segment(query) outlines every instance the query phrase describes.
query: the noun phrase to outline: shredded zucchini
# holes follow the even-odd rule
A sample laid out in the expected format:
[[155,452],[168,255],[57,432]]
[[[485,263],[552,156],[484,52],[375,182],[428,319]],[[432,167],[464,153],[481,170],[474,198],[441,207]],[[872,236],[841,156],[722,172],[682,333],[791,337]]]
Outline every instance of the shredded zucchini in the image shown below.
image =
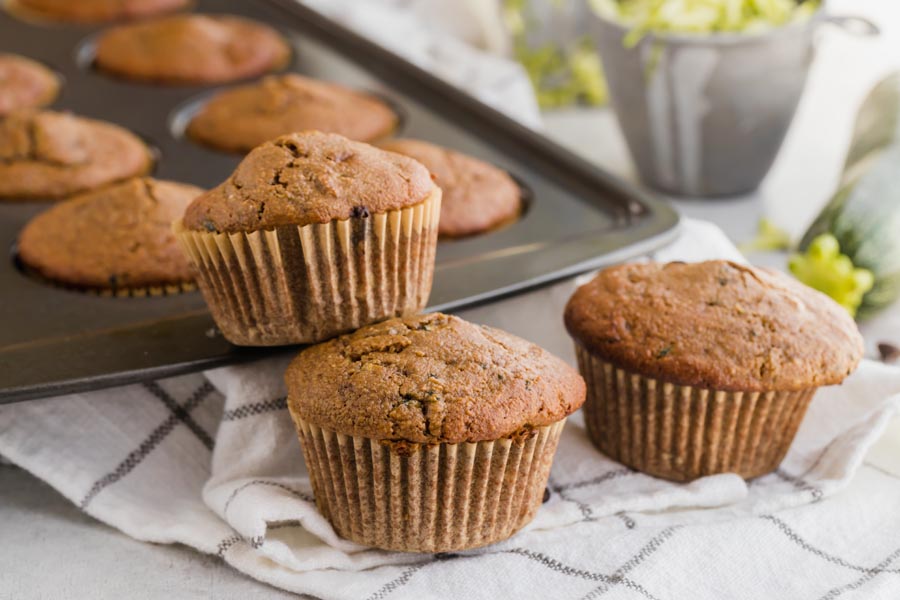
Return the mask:
[[740,245],[739,248],[743,254],[747,254],[751,252],[784,251],[791,249],[792,245],[790,235],[784,230],[780,228],[768,219],[761,218],[758,224],[757,235],[752,239]]
[[590,105],[604,105],[607,101],[607,89],[600,58],[590,37],[584,36],[565,45],[545,44],[537,46],[529,42],[529,34],[541,26],[531,15],[527,2],[523,0],[504,0],[504,20],[513,40],[513,52],[515,57],[525,68],[536,94],[539,106],[543,108],[556,108],[579,102]]
[[808,19],[819,7],[821,0],[592,0],[588,0],[596,13],[606,18],[620,22],[631,29],[625,40],[626,46],[634,46],[647,32],[670,32],[692,34],[706,34],[718,32],[747,32],[760,31]]
[[832,235],[826,233],[818,236],[811,242],[805,253],[798,253],[791,256],[788,265],[791,272],[799,281],[828,295],[849,312],[851,316],[855,316],[864,296],[874,285],[874,275],[870,270],[855,267],[849,257],[841,253],[838,240]]

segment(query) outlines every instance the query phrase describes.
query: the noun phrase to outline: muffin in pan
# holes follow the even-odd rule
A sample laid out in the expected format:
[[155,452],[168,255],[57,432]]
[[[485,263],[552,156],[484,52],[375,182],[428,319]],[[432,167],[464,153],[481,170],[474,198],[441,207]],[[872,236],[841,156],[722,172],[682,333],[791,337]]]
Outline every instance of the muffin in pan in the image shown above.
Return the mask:
[[0,53],[0,119],[16,110],[41,107],[54,101],[58,94],[61,82],[55,73],[40,63],[19,55],[4,53]]
[[137,136],[114,124],[58,112],[25,110],[17,111],[0,121],[0,200],[35,200],[56,199],[96,188],[117,181],[146,173],[153,167],[153,158],[150,150]]
[[306,132],[282,136],[253,149],[224,183],[196,199],[186,210],[183,221],[176,224],[176,231],[198,272],[198,282],[217,323],[227,339],[239,345],[273,345],[316,342],[381,319],[420,312],[426,305],[432,282],[441,194],[425,168],[414,160],[333,134]]
[[585,384],[574,369],[535,345],[504,332],[438,313],[385,321],[302,351],[285,372],[289,409],[298,432],[319,509],[341,536],[359,543],[392,550],[415,552],[443,552],[478,547],[504,540],[531,521],[540,506],[557,444],[567,416],[583,405]]
[[590,438],[603,453],[637,470],[668,479],[686,481],[710,474],[733,472],[749,479],[775,470],[788,450],[816,388],[839,383],[855,369],[863,353],[862,338],[848,313],[826,296],[780,273],[722,261],[697,263],[629,264],[608,268],[576,291],[565,308],[565,324],[576,343],[579,367],[588,385],[588,399],[583,410]]
[[487,232],[513,221],[520,215],[522,208],[522,195],[519,187],[508,173],[490,164],[470,156],[420,140],[406,139],[392,139],[379,144],[380,148],[408,156],[417,160],[427,167],[434,175],[443,192],[443,198],[439,231],[441,237],[446,238],[462,237]]
[[265,78],[259,82],[241,86],[218,93],[202,106],[186,128],[187,135],[194,140],[217,149],[242,153],[278,136],[298,131],[317,130],[327,133],[336,133],[357,141],[372,142],[387,136],[397,127],[398,117],[389,106],[373,96],[335,84],[311,79],[295,74],[284,74]]
[[144,178],[135,178],[127,181],[77,196],[56,205],[32,219],[21,232],[18,245],[19,258],[25,268],[58,285],[108,295],[144,296],[179,292],[193,287],[191,270],[171,230],[172,222],[181,216],[189,203],[204,190],[190,185]]
[[115,26],[102,33],[97,40],[95,63],[100,70],[123,78],[152,83],[181,85],[223,83],[257,76],[280,68],[288,63],[291,53],[289,46],[278,32],[264,24],[236,16],[220,15],[183,14]]
[[38,17],[53,20],[80,23],[94,23],[143,18],[177,10],[189,6],[189,0],[13,0],[16,6],[22,8]]

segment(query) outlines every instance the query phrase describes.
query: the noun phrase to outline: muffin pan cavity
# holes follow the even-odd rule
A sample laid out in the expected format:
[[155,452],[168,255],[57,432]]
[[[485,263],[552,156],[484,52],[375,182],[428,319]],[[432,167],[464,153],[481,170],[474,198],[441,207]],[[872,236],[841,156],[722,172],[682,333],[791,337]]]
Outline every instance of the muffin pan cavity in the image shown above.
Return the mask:
[[[287,70],[361,90],[378,90],[401,117],[402,136],[426,140],[479,158],[513,174],[525,195],[524,212],[515,222],[485,234],[439,243],[428,310],[451,310],[540,285],[652,250],[675,236],[678,215],[666,204],[592,166],[534,132],[399,57],[293,0],[197,0],[191,9],[199,13],[234,14],[268,24],[286,36],[294,55]],[[218,333],[201,294],[189,293],[156,296],[133,302],[59,289],[24,275],[12,260],[0,261],[0,395],[0,403],[153,379],[263,356],[285,350],[233,347]],[[112,77],[93,68],[96,37],[107,25],[88,26],[23,19],[9,11],[0,11],[0,37],[6,50],[58,67],[67,84],[53,109],[114,123],[144,135],[159,150],[154,177],[210,188],[225,180],[241,160],[239,155],[216,151],[184,139],[183,131],[191,115],[219,86],[161,86]],[[25,223],[47,204],[27,202],[0,203],[0,244],[10,249]]]

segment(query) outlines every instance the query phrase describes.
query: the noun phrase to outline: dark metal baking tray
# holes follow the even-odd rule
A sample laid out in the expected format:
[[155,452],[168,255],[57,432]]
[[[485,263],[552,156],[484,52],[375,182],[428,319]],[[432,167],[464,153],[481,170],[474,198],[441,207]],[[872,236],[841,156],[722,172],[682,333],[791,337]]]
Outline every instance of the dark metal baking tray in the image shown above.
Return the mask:
[[[410,63],[292,0],[245,1],[197,0],[193,11],[240,14],[274,24],[294,42],[295,55],[291,70],[381,93],[400,109],[403,125],[399,135],[423,138],[481,157],[510,171],[528,192],[528,209],[518,222],[490,234],[439,244],[430,309],[451,310],[506,295],[649,251],[674,237],[678,216],[667,204],[619,180]],[[216,330],[199,293],[149,298],[100,297],[47,285],[22,273],[14,264],[15,240],[22,225],[48,203],[0,203],[0,240],[11,254],[0,266],[0,403],[124,384],[198,370],[255,358],[284,349],[237,348],[227,343]],[[211,91],[209,87],[161,87],[117,80],[91,69],[91,43],[99,28],[27,21],[0,10],[0,50],[29,56],[52,66],[65,81],[54,108],[118,123],[145,137],[160,151],[155,176],[210,187],[225,179],[239,161],[239,157],[209,150],[183,138],[179,132],[186,112]]]

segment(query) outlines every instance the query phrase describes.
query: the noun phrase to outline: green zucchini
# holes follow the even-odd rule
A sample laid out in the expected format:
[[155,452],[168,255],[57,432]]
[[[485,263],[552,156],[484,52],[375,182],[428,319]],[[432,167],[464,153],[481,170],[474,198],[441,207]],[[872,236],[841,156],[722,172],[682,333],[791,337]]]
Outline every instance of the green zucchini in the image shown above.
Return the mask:
[[799,245],[799,250],[807,251],[816,238],[824,234],[831,234],[839,245],[840,253],[847,256],[855,268],[871,271],[874,285],[862,296],[857,312],[858,318],[863,319],[891,304],[900,296],[900,73],[893,73],[873,88],[860,109],[838,190],[806,232]]

